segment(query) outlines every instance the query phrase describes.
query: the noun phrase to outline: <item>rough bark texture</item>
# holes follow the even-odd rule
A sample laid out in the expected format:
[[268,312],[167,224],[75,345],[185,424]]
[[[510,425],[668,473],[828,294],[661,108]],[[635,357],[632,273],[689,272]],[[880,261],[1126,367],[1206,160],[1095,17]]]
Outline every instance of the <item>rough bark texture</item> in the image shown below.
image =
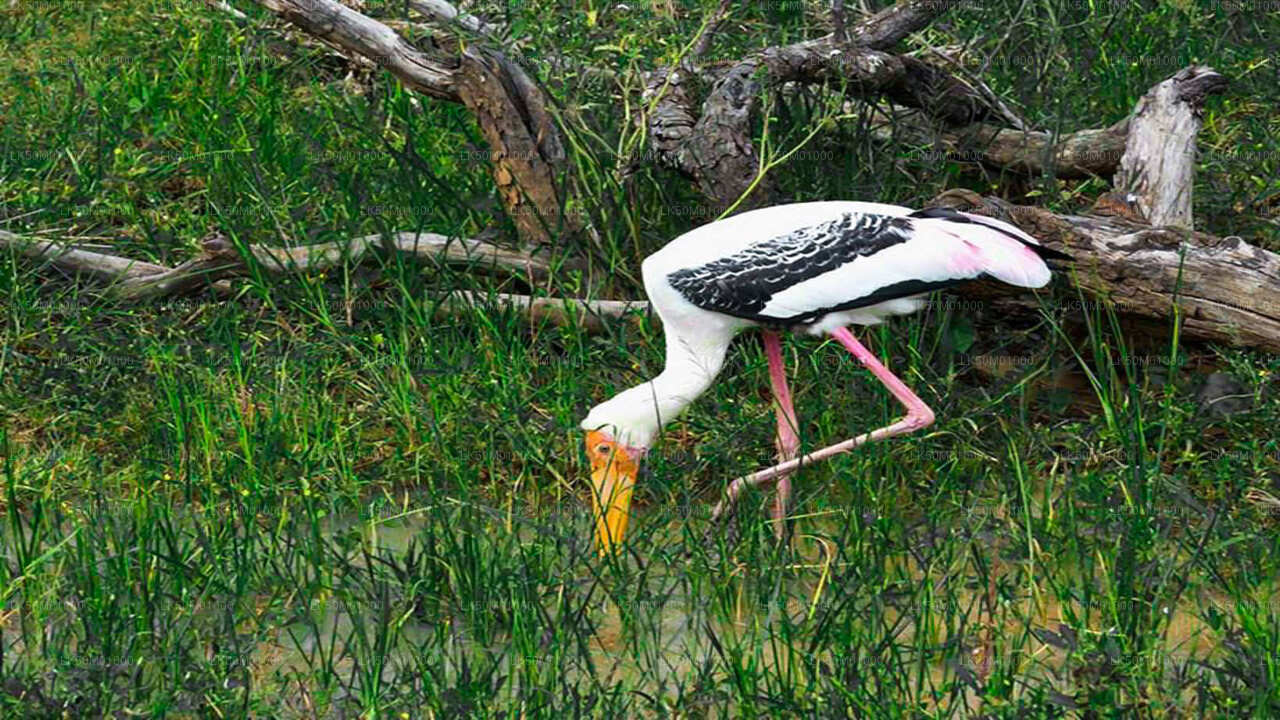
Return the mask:
[[1125,152],[1113,184],[1120,192],[1133,193],[1138,210],[1153,224],[1193,228],[1192,204],[1195,164],[1195,139],[1202,125],[1201,112],[1206,96],[1223,92],[1227,84],[1226,78],[1206,66],[1190,66],[1152,88],[1138,103],[1131,118]]
[[[409,87],[440,99],[463,103],[471,111],[490,146],[493,178],[508,212],[526,246],[549,245],[565,226],[556,176],[565,159],[558,129],[546,108],[549,104],[539,88],[518,65],[497,52],[469,46],[452,59],[435,59],[411,45],[388,26],[332,0],[257,0],[260,4],[306,32],[386,68]],[[441,10],[437,1],[423,11]],[[462,14],[450,18],[462,22]]]
[[[902,103],[922,108],[946,123],[966,123],[985,116],[988,109],[980,94],[941,70],[918,60],[880,51],[922,27],[956,2],[945,1],[907,0],[870,17],[849,30],[850,43],[842,46],[831,36],[766,49],[730,66],[726,71],[699,72],[660,70],[650,74],[645,84],[645,102],[653,106],[647,119],[657,160],[693,178],[714,207],[724,210],[750,190],[750,194],[736,208],[742,210],[766,204],[773,198],[768,177],[756,179],[763,164],[751,137],[751,117],[761,89],[791,82],[845,81],[852,91],[870,96],[884,93]],[[711,84],[698,112],[696,95],[698,80]]]
[[[751,113],[761,86],[753,79],[758,66],[749,60],[734,67],[715,84],[703,106],[701,116],[694,125],[681,154],[690,164],[689,170],[705,195],[717,209],[726,209],[753,186],[761,168],[761,161],[751,138]],[[757,183],[755,189],[738,207],[743,210],[765,205],[772,196],[772,186],[766,181]]]
[[456,76],[456,86],[462,101],[471,112],[489,144],[493,177],[507,212],[527,246],[552,244],[557,234],[564,229],[556,173],[565,158],[558,131],[548,112],[540,91],[518,66],[497,52],[470,48],[463,52],[461,66]]

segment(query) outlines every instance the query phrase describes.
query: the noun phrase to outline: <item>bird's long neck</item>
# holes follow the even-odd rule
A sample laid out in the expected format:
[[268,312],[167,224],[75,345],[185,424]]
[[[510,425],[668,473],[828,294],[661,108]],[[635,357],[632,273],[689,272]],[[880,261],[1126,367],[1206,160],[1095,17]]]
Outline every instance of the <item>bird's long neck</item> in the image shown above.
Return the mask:
[[662,426],[672,421],[711,385],[723,365],[728,343],[725,339],[684,337],[668,329],[666,333],[666,362],[663,371],[651,380],[626,390],[595,409],[584,426],[594,423],[613,425],[627,437],[622,440],[639,447],[648,447]]
[[651,381],[658,404],[657,409],[663,425],[673,419],[710,387],[723,366],[727,346],[722,344],[711,344],[677,336],[669,331],[666,335],[666,359],[664,370]]

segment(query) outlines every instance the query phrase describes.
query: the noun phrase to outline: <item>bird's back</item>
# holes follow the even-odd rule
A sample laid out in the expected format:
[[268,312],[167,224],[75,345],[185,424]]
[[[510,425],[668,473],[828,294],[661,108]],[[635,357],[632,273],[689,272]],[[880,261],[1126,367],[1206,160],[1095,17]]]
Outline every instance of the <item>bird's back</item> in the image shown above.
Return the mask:
[[708,262],[731,255],[754,244],[789,235],[803,229],[824,223],[848,213],[893,216],[905,216],[913,211],[909,208],[890,204],[854,201],[819,201],[770,206],[749,211],[700,226],[680,235],[646,258],[645,265],[656,271],[672,271]]
[[1060,255],[1038,245],[1037,241],[1011,225],[993,219],[942,209],[915,211],[901,206],[858,202],[817,202],[775,206],[756,210],[705,225],[678,237],[644,262],[645,288],[662,316],[700,315],[699,310],[756,323],[810,326],[826,318],[843,324],[879,321],[877,312],[849,314],[845,311],[876,306],[886,314],[908,313],[919,305],[897,301],[986,275],[1022,287],[1040,287],[1050,279],[1042,257]]

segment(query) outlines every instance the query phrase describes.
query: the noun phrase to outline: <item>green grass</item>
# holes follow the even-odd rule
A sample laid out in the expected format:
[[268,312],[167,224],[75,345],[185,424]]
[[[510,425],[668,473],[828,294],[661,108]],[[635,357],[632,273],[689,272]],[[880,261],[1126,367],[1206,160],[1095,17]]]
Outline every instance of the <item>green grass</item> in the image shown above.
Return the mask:
[[[938,302],[921,316],[859,332],[939,413],[930,431],[808,468],[800,475],[793,551],[776,547],[759,492],[748,497],[733,528],[707,537],[709,507],[726,480],[770,462],[773,425],[762,350],[745,336],[715,387],[663,435],[643,479],[632,537],[619,557],[600,560],[590,546],[585,463],[577,423],[590,405],[657,372],[663,360],[660,325],[618,323],[602,335],[538,325],[495,309],[439,319],[434,306],[448,289],[528,286],[398,261],[278,282],[248,279],[232,302],[195,298],[130,307],[112,303],[51,270],[4,256],[0,274],[0,717],[1274,717],[1280,710],[1280,594],[1276,516],[1244,499],[1252,487],[1280,496],[1278,359],[1228,348],[1174,344],[1119,325],[1106,309],[1057,287],[1042,312],[1009,319],[976,302]],[[314,242],[397,228],[512,237],[484,168],[481,139],[462,109],[412,97],[381,74],[344,81],[345,68],[261,28],[239,28],[201,4],[53,2],[1,11],[0,228],[100,244],[127,256],[177,263],[214,229],[249,242]],[[1233,78],[1231,96],[1208,104],[1196,204],[1205,229],[1280,250],[1273,214],[1277,171],[1276,14],[1139,2],[1091,16],[1082,3],[1039,1],[964,6],[924,34],[936,46],[977,38],[972,57],[996,57],[986,76],[1039,126],[1069,130],[1120,119],[1146,88],[1187,61],[1205,61]],[[640,257],[705,218],[690,183],[644,164],[626,180],[616,171],[646,149],[619,115],[627,94],[596,81],[559,77],[536,60],[546,49],[629,72],[672,59],[710,7],[534,3],[482,8],[508,26],[560,103],[574,150],[570,181],[601,242],[570,249],[613,273],[604,293],[634,296]],[[788,162],[775,171],[786,198],[860,198],[918,204],[945,187],[966,186],[1067,210],[1085,208],[1105,183],[1004,177],[875,143],[866,125],[845,119],[807,146],[821,162]],[[899,408],[838,346],[798,338],[785,344],[806,446],[813,447],[892,421]],[[744,4],[711,58],[814,34],[825,20],[819,5]],[[1194,393],[1208,372],[1230,371],[1253,397],[1251,410],[1223,420],[1198,410]],[[777,147],[792,148],[837,101],[831,93],[775,104]],[[989,28],[1019,28],[1005,44]]]

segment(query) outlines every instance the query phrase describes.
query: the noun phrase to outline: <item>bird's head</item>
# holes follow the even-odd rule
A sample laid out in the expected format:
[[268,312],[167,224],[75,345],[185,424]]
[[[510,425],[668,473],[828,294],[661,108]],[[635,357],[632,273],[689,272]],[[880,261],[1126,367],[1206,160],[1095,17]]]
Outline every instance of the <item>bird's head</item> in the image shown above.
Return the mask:
[[598,549],[604,554],[611,552],[622,542],[627,528],[632,494],[641,463],[660,426],[657,412],[651,400],[652,393],[642,386],[625,392],[611,400],[596,406],[581,423],[581,428],[586,431],[585,444],[591,468],[592,507],[596,525]]
[[615,440],[612,433],[605,429],[591,430],[586,433],[586,449],[591,468],[592,504],[596,527],[596,544],[602,555],[611,552],[623,541],[627,528],[632,494],[645,449],[630,447]]

